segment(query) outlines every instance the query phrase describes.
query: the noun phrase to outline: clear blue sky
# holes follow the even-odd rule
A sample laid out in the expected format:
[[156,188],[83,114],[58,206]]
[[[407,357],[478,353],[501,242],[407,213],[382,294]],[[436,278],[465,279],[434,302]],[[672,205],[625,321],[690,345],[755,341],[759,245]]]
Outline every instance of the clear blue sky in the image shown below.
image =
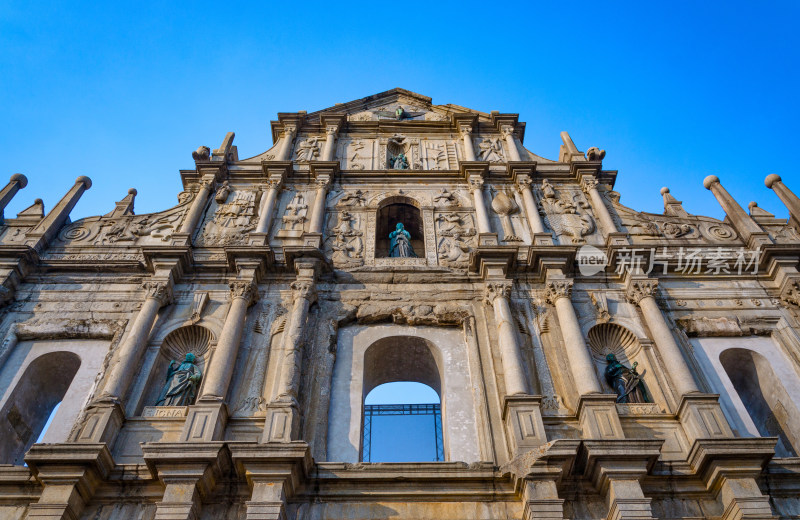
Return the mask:
[[659,188],[667,184],[690,212],[720,217],[723,212],[700,182],[707,174],[716,173],[744,207],[752,199],[782,217],[787,212],[762,180],[769,173],[778,173],[800,193],[800,176],[793,165],[797,150],[800,2],[607,2],[602,4],[485,2],[473,3],[319,2],[198,3],[56,2],[4,1],[0,23],[0,133],[5,159],[0,181],[19,171],[31,181],[6,210],[10,217],[40,196],[49,210],[79,175],[89,175],[95,183],[73,212],[73,218],[109,212],[130,186],[138,189],[137,213],[156,211],[174,205],[180,186],[178,168],[192,168],[191,152],[202,144],[217,148],[227,131],[235,131],[241,157],[257,154],[271,145],[269,122],[279,111],[314,110],[400,86],[432,97],[435,103],[454,103],[484,111],[518,112],[527,125],[525,145],[539,155],[556,159],[562,130],[568,130],[582,150],[594,145],[607,150],[605,167],[621,171],[616,189],[623,193],[622,202],[641,210],[662,212]]

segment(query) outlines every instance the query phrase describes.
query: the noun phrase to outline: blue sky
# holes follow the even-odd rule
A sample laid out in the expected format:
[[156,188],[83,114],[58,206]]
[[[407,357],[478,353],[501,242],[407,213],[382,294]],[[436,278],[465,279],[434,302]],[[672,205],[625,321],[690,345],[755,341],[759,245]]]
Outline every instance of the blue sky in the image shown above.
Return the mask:
[[73,218],[105,213],[132,187],[138,188],[137,213],[156,211],[174,205],[180,186],[178,168],[192,168],[191,152],[202,144],[217,148],[227,131],[235,131],[241,157],[257,154],[271,145],[269,122],[280,111],[315,110],[399,86],[433,97],[434,103],[454,103],[484,111],[518,112],[527,123],[525,145],[537,154],[557,158],[560,130],[568,130],[582,150],[594,145],[606,150],[605,168],[620,170],[617,187],[623,202],[640,210],[662,212],[659,188],[666,184],[690,212],[722,217],[720,207],[701,183],[706,174],[716,174],[744,207],[751,200],[782,217],[787,212],[762,180],[769,173],[779,173],[787,184],[800,193],[800,176],[791,165],[798,144],[799,2],[607,2],[602,4],[486,2],[421,3],[339,2],[227,3],[29,2],[5,1],[0,19],[0,135],[5,154],[3,178],[20,171],[31,181],[5,211],[11,216],[41,197],[49,210],[81,174],[95,181],[73,212]]

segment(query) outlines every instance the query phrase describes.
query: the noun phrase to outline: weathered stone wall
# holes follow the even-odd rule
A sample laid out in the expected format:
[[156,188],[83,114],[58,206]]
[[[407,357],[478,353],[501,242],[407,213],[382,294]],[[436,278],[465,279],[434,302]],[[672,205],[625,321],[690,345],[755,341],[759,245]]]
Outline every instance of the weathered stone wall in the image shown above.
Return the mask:
[[[195,168],[181,171],[184,188],[175,207],[153,214],[135,215],[133,189],[105,215],[69,222],[69,212],[92,181],[82,176],[47,214],[40,201],[0,225],[0,337],[0,440],[0,505],[3,518],[222,518],[241,519],[292,518],[764,518],[797,516],[800,479],[796,433],[800,419],[800,234],[800,200],[774,175],[765,181],[788,207],[792,219],[782,220],[753,204],[745,211],[712,175],[704,183],[728,215],[724,221],[690,214],[663,188],[664,214],[642,213],[623,205],[613,188],[618,172],[603,169],[604,150],[580,151],[565,132],[557,160],[547,160],[522,147],[525,127],[515,114],[481,113],[398,89],[316,112],[281,113],[273,124],[274,147],[254,157],[240,159],[230,132],[217,150],[202,146],[193,154]],[[363,400],[373,386],[398,379],[422,381],[442,397],[446,461],[394,464],[360,462]],[[626,366],[636,365],[649,390],[650,403],[621,402],[605,376],[609,353]],[[202,378],[184,403],[157,407],[169,372],[190,352]],[[408,218],[416,257],[387,257],[392,217]],[[64,400],[42,442],[24,451],[57,400]],[[3,205],[26,184],[25,177],[16,174],[0,194]]]

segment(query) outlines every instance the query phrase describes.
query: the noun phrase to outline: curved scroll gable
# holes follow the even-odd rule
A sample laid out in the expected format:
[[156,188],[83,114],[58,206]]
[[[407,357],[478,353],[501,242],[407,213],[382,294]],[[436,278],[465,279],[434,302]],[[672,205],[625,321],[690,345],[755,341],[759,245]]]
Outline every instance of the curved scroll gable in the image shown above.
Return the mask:
[[125,215],[116,217],[98,216],[89,217],[78,220],[62,228],[58,234],[54,247],[85,246],[122,246],[162,244],[169,241],[178,228],[194,197],[193,192],[183,191],[178,196],[179,204],[161,212],[137,215]]
[[629,233],[637,243],[651,243],[655,240],[678,240],[682,243],[686,242],[699,244],[710,243],[716,244],[721,243],[738,245],[742,243],[737,233],[732,226],[720,220],[705,216],[689,215],[683,217],[637,211],[620,203],[618,196],[607,196],[615,213],[621,227]]

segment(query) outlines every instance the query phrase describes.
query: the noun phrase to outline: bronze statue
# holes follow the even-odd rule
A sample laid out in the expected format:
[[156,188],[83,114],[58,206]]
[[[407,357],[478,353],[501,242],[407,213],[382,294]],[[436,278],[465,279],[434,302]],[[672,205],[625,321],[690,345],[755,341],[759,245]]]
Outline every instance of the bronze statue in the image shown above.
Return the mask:
[[392,169],[400,169],[404,170],[409,168],[408,161],[406,156],[402,151],[397,155],[391,157]]
[[195,364],[196,358],[193,353],[187,353],[184,362],[179,364],[177,361],[171,361],[167,372],[166,383],[155,406],[184,406],[193,404],[196,396],[197,389],[202,378],[202,374]]
[[636,368],[639,362],[634,362],[631,368],[626,367],[617,360],[615,355],[610,353],[605,357],[608,364],[605,371],[605,377],[608,384],[614,389],[618,396],[617,403],[648,403],[653,402],[651,398],[641,374],[637,373]]
[[390,257],[417,257],[410,242],[410,233],[404,229],[404,225],[401,223],[397,223],[395,231],[391,232],[389,236],[390,240]]

